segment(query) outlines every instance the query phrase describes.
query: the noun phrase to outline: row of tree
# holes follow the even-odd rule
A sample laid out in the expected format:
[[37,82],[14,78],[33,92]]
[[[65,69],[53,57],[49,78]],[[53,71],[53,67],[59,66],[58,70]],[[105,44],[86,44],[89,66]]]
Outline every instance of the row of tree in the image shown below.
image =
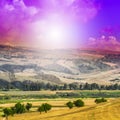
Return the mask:
[[[16,103],[14,107],[8,108],[4,108],[3,111],[4,115],[2,116],[6,118],[6,120],[8,120],[8,116],[14,116],[14,114],[22,114],[26,112],[29,112],[32,107],[32,104],[30,103],[25,104],[27,105],[22,104],[19,102],[17,103]],[[51,110],[52,106],[49,104],[46,103],[42,104],[42,105],[38,107],[37,111],[41,112],[39,113],[43,112],[47,113],[47,111]]]
[[[80,99],[77,100],[72,102],[70,101],[66,103],[67,107],[69,107],[69,109],[71,109],[75,106],[76,107],[82,107],[86,104],[83,103],[85,102]],[[107,99],[103,98],[97,98],[97,100],[96,98],[94,102],[96,103],[96,104],[104,102],[107,102]]]
[[[22,104],[20,102],[16,103],[14,107],[8,108],[4,108],[3,111],[4,115],[2,116],[6,118],[6,120],[8,120],[8,116],[14,116],[14,114],[22,114],[26,112],[26,111],[29,112],[32,107],[32,104],[30,103],[25,104],[27,105]],[[70,109],[71,109],[75,106],[76,107],[83,107],[85,104],[83,100],[79,99],[77,100],[76,100],[72,102],[70,101],[66,103],[66,106]],[[41,113],[40,114],[43,112],[47,113],[49,111],[52,109],[52,105],[51,105],[47,103],[44,103],[38,107],[37,111]],[[97,104],[102,102],[106,102],[108,101],[104,98],[97,98],[96,100],[95,98],[95,103],[97,103]]]
[[[15,81],[11,83],[11,87],[9,88],[13,89],[17,89],[15,88],[26,91],[31,91],[46,90],[120,90],[120,84],[119,84],[115,83],[117,84],[105,85],[100,85],[96,83],[90,83],[92,84],[87,83],[83,84],[73,83],[60,85],[48,83],[40,82],[25,81],[21,82],[19,81]],[[1,89],[4,90],[9,90],[8,88],[10,87],[6,85],[4,88],[3,85]]]
[[25,111],[29,111],[32,106],[32,104],[30,103],[25,104],[27,105],[22,104],[19,102],[17,103],[16,103],[14,107],[9,108],[5,108],[3,109],[4,115],[2,116],[7,118],[5,119],[8,120],[8,116],[11,116],[9,115],[14,116],[14,114],[21,114],[27,112]]
[[42,83],[44,82],[40,83],[34,82],[30,82],[26,84],[26,82],[24,82],[22,90],[40,90],[44,89],[45,90],[120,90],[120,84],[105,85],[100,85],[96,83],[90,83],[92,84],[87,83],[83,84],[73,83],[60,85],[56,85],[48,83]]
[[[32,104],[30,103],[25,104],[27,105],[22,104],[19,102],[17,103],[16,103],[14,107],[8,108],[4,108],[3,111],[4,115],[2,116],[6,118],[6,120],[8,120],[9,115],[10,116],[14,116],[14,114],[22,114],[26,112],[27,110],[29,112],[32,107]],[[66,103],[66,106],[70,108],[70,109],[74,107],[72,106],[80,107],[84,106],[84,102],[81,100],[79,99],[73,102],[71,102],[71,101]],[[50,109],[51,111],[52,106],[51,105],[47,103],[44,103],[38,107],[37,111],[41,113],[43,112],[47,113]]]

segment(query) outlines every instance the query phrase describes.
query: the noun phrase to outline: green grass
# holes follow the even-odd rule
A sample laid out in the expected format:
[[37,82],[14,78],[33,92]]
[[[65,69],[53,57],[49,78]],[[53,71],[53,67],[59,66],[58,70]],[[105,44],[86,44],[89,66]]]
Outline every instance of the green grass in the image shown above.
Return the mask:
[[115,98],[120,97],[120,90],[104,90],[100,91],[96,90],[83,90],[69,91],[71,90],[67,91],[69,90],[65,91],[21,91],[15,90],[17,91],[0,91],[0,103],[4,103],[8,101],[8,102],[12,102],[18,100],[23,100],[28,99],[26,100],[33,99],[42,99],[46,98],[44,99],[48,98],[50,99],[61,98],[97,98],[101,97],[110,98]]

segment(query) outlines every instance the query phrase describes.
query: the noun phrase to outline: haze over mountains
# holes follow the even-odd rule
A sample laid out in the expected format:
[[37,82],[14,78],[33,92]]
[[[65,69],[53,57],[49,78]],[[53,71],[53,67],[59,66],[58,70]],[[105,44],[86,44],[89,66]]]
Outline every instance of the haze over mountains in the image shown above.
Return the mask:
[[119,53],[120,49],[120,43],[115,36],[109,36],[107,37],[103,35],[104,36],[102,36],[99,38],[92,38],[94,37],[89,38],[88,42],[87,43],[87,48],[91,48],[95,50],[96,49],[107,50],[114,51],[118,51]]
[[[16,81],[33,81],[49,83],[56,84],[71,83],[75,82],[80,83],[86,83],[86,82],[90,83],[109,84],[120,83],[120,51],[118,51],[118,49],[108,49],[108,47],[103,47],[106,49],[100,49],[102,46],[103,42],[96,47],[94,41],[90,43],[94,46],[94,49],[86,49],[82,50],[78,49],[70,49],[46,50],[37,50],[19,47],[15,47],[2,45],[0,47],[0,82],[5,83],[2,81],[7,81],[11,82]],[[115,38],[110,37],[109,40],[110,40],[112,45],[116,44],[117,42],[119,48],[119,44],[115,39]],[[104,46],[108,44],[106,43],[105,42]],[[114,40],[113,42],[111,38]]]

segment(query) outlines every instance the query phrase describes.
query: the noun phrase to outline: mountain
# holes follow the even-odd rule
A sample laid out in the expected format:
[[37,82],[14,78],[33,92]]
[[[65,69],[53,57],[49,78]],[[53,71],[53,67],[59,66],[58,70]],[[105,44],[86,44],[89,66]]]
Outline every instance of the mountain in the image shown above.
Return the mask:
[[120,83],[120,53],[118,52],[112,52],[105,50],[97,50],[99,51],[88,49],[83,50],[77,49],[71,49],[67,50],[63,49],[59,50],[36,50],[27,48],[17,47],[10,46],[0,45],[0,83],[3,84],[7,82],[24,81],[34,81],[47,83],[58,84],[71,83],[75,82],[78,83],[82,83],[82,84],[87,82],[89,83],[110,84]]

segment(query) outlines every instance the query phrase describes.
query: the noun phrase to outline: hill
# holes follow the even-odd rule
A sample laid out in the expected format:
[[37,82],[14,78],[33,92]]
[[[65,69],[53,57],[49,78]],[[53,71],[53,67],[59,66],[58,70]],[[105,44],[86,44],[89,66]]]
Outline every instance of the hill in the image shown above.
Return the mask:
[[120,83],[120,56],[120,52],[110,51],[106,50],[80,49],[73,49],[63,50],[65,49],[57,50],[38,50],[27,48],[18,47],[10,46],[0,45],[0,82],[7,81],[3,83],[9,82],[22,81],[29,81],[27,80],[33,81],[49,83],[56,84],[71,83],[75,82],[78,83],[82,83],[82,84],[87,82],[90,83],[107,84],[111,84]]

